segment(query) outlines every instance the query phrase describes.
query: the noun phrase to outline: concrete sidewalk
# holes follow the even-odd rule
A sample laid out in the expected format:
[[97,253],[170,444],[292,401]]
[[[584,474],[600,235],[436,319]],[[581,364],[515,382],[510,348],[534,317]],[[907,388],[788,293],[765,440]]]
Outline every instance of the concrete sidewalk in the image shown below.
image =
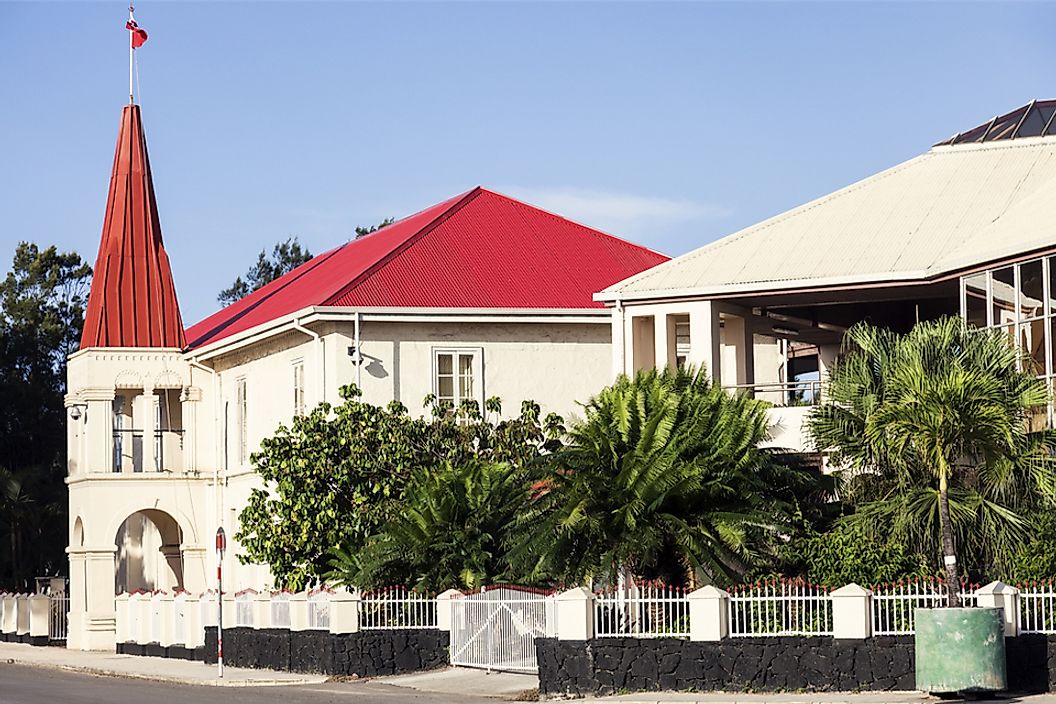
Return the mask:
[[52,668],[94,674],[187,684],[214,686],[267,686],[323,683],[327,677],[285,672],[226,667],[223,679],[218,678],[216,665],[172,659],[123,655],[114,653],[71,651],[58,647],[37,647],[24,644],[0,643],[0,662]]

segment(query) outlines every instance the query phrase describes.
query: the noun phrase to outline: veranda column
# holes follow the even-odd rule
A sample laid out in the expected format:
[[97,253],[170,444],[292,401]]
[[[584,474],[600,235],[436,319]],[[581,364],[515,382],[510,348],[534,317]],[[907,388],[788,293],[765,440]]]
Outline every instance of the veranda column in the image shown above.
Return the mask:
[[745,386],[754,384],[754,336],[750,323],[743,317],[730,315],[724,318],[725,339],[727,343],[734,346],[736,355],[736,367],[734,371],[734,383],[739,386]]
[[83,458],[84,466],[79,469],[84,472],[114,472],[113,449],[113,404],[116,392],[112,389],[94,389],[85,391],[81,394],[87,405],[82,431],[84,435],[84,449]]
[[159,470],[156,442],[156,435],[158,427],[159,398],[154,392],[153,387],[144,387],[141,399],[141,406],[144,414],[141,421],[133,420],[142,429],[143,439],[143,472],[154,472]]
[[699,301],[687,304],[690,320],[690,347],[687,361],[692,365],[698,368],[704,365],[714,380],[721,382],[721,337],[719,313],[714,303],[710,301]]
[[611,341],[613,372],[613,379],[626,372],[626,358],[627,354],[626,345],[625,314],[622,304],[618,304],[612,309],[611,318]]

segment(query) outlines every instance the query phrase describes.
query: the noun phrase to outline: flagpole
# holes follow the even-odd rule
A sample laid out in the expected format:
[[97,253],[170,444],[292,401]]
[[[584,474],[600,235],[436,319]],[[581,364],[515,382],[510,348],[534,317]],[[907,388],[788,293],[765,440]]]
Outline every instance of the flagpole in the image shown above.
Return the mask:
[[[133,38],[134,40],[134,31],[129,30],[129,105],[134,104],[133,85],[133,73],[134,51]],[[133,12],[134,8],[130,2],[129,9],[129,21],[134,22]]]

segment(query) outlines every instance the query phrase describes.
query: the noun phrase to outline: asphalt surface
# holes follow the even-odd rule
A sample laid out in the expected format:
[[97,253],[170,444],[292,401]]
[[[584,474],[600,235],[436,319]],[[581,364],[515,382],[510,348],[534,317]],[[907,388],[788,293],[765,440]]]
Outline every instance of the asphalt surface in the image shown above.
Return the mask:
[[500,700],[488,697],[430,693],[368,681],[357,682],[257,687],[218,687],[175,684],[128,678],[92,675],[52,669],[0,663],[0,704],[240,704],[277,702],[284,704],[497,704]]

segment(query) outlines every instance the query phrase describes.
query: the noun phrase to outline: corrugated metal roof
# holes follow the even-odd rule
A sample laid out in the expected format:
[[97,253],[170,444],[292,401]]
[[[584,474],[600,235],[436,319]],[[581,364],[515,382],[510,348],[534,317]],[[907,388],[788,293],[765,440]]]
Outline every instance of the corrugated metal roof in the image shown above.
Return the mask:
[[390,308],[544,309],[578,309],[599,307],[591,295],[612,283],[669,259],[665,256],[483,188],[477,188],[323,254],[188,329],[189,346],[197,348],[311,306],[385,307]]
[[927,279],[961,268],[1056,243],[1056,137],[1031,137],[990,143],[937,146],[926,153],[848,187],[747,228],[614,285],[597,297],[602,300],[677,295],[732,293],[875,281]]
[[185,344],[184,332],[169,261],[163,243],[139,105],[127,105],[123,109],[109,189],[100,246],[94,270],[80,347],[147,347],[182,348]]

